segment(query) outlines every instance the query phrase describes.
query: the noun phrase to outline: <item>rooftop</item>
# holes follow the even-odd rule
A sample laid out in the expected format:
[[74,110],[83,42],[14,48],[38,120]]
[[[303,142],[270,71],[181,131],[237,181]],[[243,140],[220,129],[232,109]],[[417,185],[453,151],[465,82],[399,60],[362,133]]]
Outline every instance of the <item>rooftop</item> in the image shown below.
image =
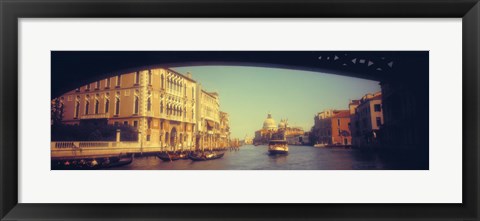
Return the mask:
[[348,110],[339,110],[339,111],[332,116],[332,117],[337,118],[343,118],[350,117],[350,111]]

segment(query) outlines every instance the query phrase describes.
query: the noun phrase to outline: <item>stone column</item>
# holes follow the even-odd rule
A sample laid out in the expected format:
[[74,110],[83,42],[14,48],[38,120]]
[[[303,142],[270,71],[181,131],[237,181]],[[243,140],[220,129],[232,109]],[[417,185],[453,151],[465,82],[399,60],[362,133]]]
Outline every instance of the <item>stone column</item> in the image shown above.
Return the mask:
[[120,136],[121,132],[120,134],[121,130],[119,129],[117,129],[116,132],[116,142],[120,142]]
[[167,137],[167,134],[166,134],[164,139],[167,151],[169,148],[169,138],[170,134],[169,133]]

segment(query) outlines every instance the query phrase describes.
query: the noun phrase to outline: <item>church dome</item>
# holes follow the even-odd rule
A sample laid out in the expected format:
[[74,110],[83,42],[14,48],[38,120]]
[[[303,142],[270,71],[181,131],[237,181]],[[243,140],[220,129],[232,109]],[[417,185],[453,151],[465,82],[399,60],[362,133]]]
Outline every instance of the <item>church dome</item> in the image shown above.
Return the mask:
[[277,128],[276,123],[274,119],[271,116],[271,114],[268,114],[267,120],[266,118],[263,124],[263,129],[270,130],[278,129]]

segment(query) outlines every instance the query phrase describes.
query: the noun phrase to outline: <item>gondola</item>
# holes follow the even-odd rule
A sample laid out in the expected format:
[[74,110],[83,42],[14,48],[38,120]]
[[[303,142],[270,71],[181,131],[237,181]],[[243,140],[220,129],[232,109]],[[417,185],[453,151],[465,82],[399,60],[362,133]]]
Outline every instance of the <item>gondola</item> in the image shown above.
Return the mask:
[[133,159],[133,156],[125,158],[121,158],[116,162],[112,162],[107,165],[106,168],[116,167],[123,166],[127,165],[132,163]]
[[161,153],[157,154],[157,157],[164,161],[168,162],[177,160],[182,159],[188,159],[188,154],[185,152],[172,152],[174,153],[163,152],[165,153]]
[[157,157],[163,161],[164,161],[168,162],[177,160],[181,159],[181,156],[179,154],[173,153],[169,154],[171,153],[164,152],[166,153],[161,153],[157,154]]
[[224,156],[224,153],[218,153],[214,152],[208,153],[200,152],[202,153],[197,153],[191,152],[188,156],[191,160],[196,161],[204,161],[209,160],[218,159]]
[[57,162],[54,167],[55,169],[64,170],[98,170],[116,167],[124,166],[130,164],[133,160],[133,156],[129,156],[129,157],[106,159],[100,159],[97,161],[96,159],[88,160],[83,159],[79,160],[75,160],[57,161]]

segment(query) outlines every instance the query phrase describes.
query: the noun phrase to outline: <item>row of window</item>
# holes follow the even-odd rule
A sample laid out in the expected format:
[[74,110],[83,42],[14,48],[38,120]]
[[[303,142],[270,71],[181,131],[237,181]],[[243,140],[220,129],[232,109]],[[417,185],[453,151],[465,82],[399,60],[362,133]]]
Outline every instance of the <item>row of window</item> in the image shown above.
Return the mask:
[[[361,114],[370,114],[370,108],[366,108],[361,111],[358,110],[358,108],[356,108],[355,111],[356,114],[360,113]],[[374,104],[374,112],[381,112],[381,104]]]
[[[77,100],[75,102],[75,106],[74,117],[76,120],[79,116],[80,110],[80,101],[77,96]],[[120,107],[120,99],[117,97],[115,100],[115,110],[114,114],[117,115],[119,115]],[[110,99],[106,98],[104,102],[104,113],[109,113]],[[96,99],[94,102],[93,114],[99,114],[99,100]],[[86,115],[90,114],[90,102],[91,101],[87,100],[85,102],[84,114]]]
[[[176,107],[168,106],[166,110],[168,116],[169,115],[178,116],[182,116],[186,117],[187,112],[185,106],[182,111],[182,107]],[[75,103],[75,107],[74,118],[78,118],[80,110],[80,98],[78,95]],[[135,95],[133,114],[139,114],[139,97]],[[118,116],[120,113],[120,98],[116,96],[115,101],[115,110],[114,114]],[[90,114],[90,101],[87,95],[87,98],[85,102],[84,113],[86,115]],[[104,104],[104,113],[109,113],[110,99],[105,97]],[[95,99],[94,103],[93,114],[99,114],[99,105],[100,103],[98,99]],[[147,100],[147,111],[151,111],[152,104],[150,96]],[[164,113],[164,109],[163,100],[160,103],[160,113]],[[194,118],[194,114],[192,109],[192,118]]]
[[[115,77],[116,79],[116,83],[115,87],[118,88],[120,87],[121,83],[121,77],[120,75]],[[107,78],[106,80],[105,78],[105,87],[103,87],[107,89],[110,88],[111,82],[111,78]],[[99,90],[100,88],[100,81],[96,81],[95,84],[95,90]],[[85,91],[90,91],[91,89],[91,84],[87,84],[85,87]],[[80,92],[80,88],[78,88],[77,87],[76,92]]]
[[[182,91],[182,88],[184,88],[184,93],[186,96],[186,84],[182,84],[182,83],[169,78],[167,81],[167,86],[174,91]],[[115,77],[115,85],[116,89],[121,87],[122,75],[119,75]],[[138,86],[140,83],[140,73],[136,71],[135,75],[134,86]],[[105,80],[105,84],[104,88],[108,89],[111,85],[111,78],[106,78]],[[149,70],[148,77],[148,85],[152,85],[152,74]],[[99,90],[100,88],[100,82],[102,81],[97,81],[93,84],[95,84],[95,90]],[[161,88],[164,89],[164,77],[165,76],[161,75]],[[87,91],[91,90],[91,84],[87,84],[85,87],[85,91]],[[194,90],[192,87],[192,98],[194,95]],[[77,88],[76,91],[79,92],[81,88]]]
[[[376,117],[375,121],[377,129],[378,128],[382,125],[382,118],[380,117]],[[367,118],[363,118],[362,120],[362,124],[366,126],[368,125],[368,121]],[[355,121],[355,126],[357,129],[357,131],[359,127],[360,129],[360,121]]]

